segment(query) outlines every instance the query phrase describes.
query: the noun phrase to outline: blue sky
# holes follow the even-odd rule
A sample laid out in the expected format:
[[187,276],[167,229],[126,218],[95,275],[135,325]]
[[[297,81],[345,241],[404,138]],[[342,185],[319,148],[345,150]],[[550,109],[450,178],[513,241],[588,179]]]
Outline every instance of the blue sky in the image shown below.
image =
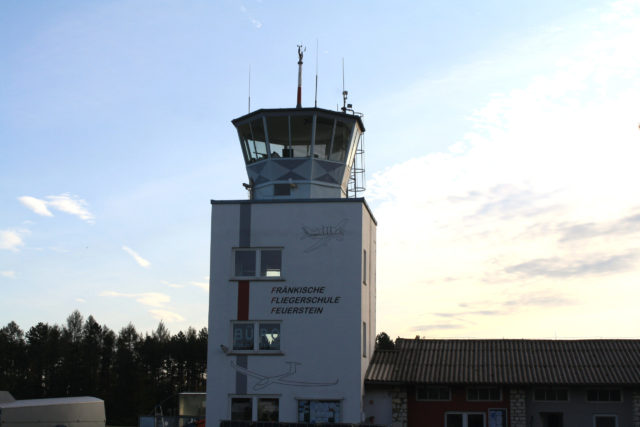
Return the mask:
[[636,54],[640,31],[640,6],[637,1],[439,2],[102,1],[6,1],[0,3],[0,308],[0,324],[15,320],[25,329],[40,321],[60,324],[74,308],[117,330],[131,320],[140,330],[152,330],[162,318],[171,330],[206,326],[210,199],[243,199],[246,174],[231,119],[247,113],[248,70],[251,66],[251,109],[295,106],[297,43],[307,45],[303,81],[303,105],[312,106],[317,40],[319,77],[318,106],[332,108],[341,101],[343,57],[350,102],[365,115],[368,189],[365,195],[378,220],[378,329],[394,336],[475,337],[636,337],[640,335],[637,282],[640,277],[640,174],[636,164],[640,154],[640,58]]

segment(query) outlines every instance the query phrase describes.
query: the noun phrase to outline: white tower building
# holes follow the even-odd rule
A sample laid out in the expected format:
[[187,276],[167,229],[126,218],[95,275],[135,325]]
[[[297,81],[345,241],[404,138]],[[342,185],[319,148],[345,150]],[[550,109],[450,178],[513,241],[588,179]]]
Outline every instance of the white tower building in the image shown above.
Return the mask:
[[318,108],[261,109],[233,120],[239,136],[249,178],[250,200],[212,202],[210,297],[206,424],[216,427],[224,420],[245,421],[316,422],[358,423],[363,421],[364,376],[375,345],[376,263],[376,222],[363,198],[347,198],[350,174],[364,127],[360,116]]

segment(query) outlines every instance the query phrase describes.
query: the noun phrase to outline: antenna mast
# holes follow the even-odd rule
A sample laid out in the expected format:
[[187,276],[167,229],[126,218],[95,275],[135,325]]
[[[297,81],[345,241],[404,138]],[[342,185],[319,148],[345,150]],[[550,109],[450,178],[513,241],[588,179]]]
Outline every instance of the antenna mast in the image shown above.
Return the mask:
[[250,95],[251,91],[251,67],[249,64],[248,86],[248,113],[252,112],[251,111],[251,99]]
[[344,58],[342,58],[342,83],[343,93],[342,91],[343,99],[343,105],[342,109],[343,113],[346,113],[347,109],[347,104],[346,104],[348,93],[345,89],[345,82],[344,63]]
[[318,38],[316,41],[316,67],[315,86],[315,94],[314,107],[318,108],[317,107],[317,103],[318,87]]
[[296,108],[301,108],[301,95],[302,77],[302,73],[303,55],[306,50],[306,48],[301,45],[297,45],[298,49],[299,60],[298,63],[299,67],[298,74],[298,78],[297,99],[297,103]]

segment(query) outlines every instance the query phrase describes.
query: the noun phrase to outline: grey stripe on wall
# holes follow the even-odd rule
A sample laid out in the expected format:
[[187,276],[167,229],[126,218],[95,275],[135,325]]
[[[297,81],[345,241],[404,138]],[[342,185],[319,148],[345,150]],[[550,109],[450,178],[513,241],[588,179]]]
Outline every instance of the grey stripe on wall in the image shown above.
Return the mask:
[[246,204],[242,203],[244,204],[240,204],[240,217],[239,240],[239,247],[250,247],[251,217],[251,204]]
[[[247,379],[246,375],[239,373],[241,372],[236,372],[236,394],[241,395],[247,395]],[[236,365],[246,369],[248,366],[248,355],[237,355],[236,358]]]
[[[239,245],[241,247],[249,247],[251,243],[251,204],[246,204],[240,204]],[[236,394],[243,395],[247,394],[247,376],[236,371]],[[236,358],[236,365],[243,368],[248,368],[248,357],[245,355],[238,355]]]

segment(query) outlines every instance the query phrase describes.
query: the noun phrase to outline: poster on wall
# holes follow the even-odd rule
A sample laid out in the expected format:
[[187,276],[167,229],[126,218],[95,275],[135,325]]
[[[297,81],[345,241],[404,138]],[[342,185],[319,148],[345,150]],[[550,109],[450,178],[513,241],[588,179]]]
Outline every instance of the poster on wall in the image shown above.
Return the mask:
[[506,427],[506,409],[489,409],[489,427]]

